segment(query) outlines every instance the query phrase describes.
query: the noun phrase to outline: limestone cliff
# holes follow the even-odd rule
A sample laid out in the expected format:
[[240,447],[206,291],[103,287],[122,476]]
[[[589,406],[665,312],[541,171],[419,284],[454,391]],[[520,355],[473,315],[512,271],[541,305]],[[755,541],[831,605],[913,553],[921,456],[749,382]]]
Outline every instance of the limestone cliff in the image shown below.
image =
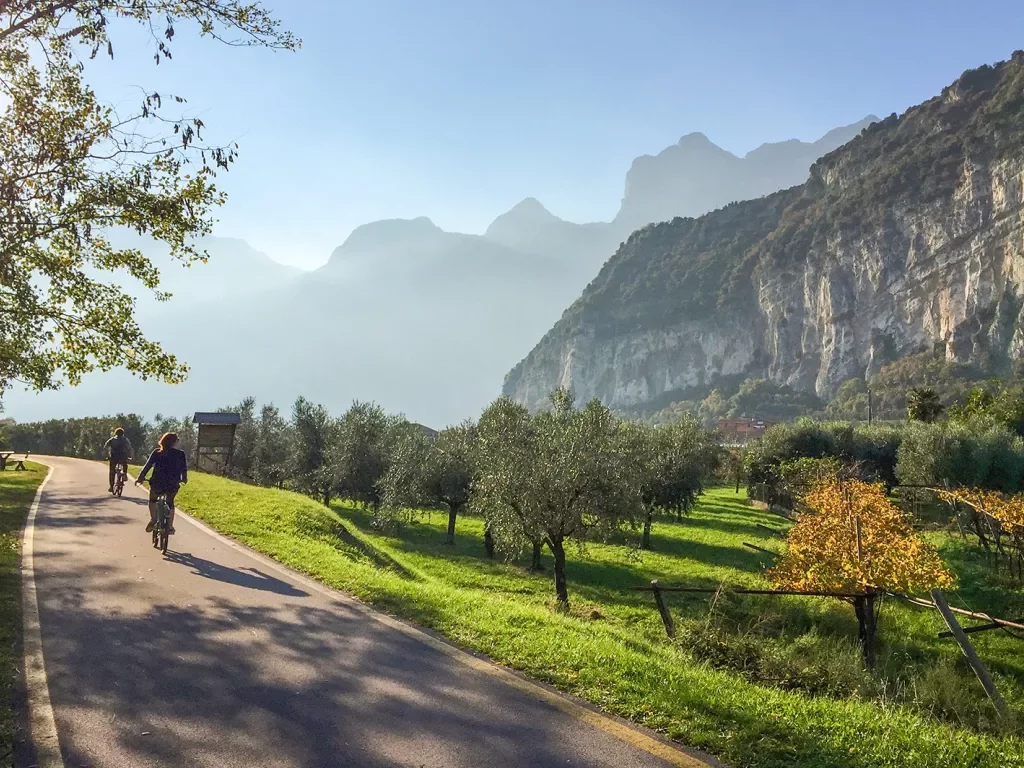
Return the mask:
[[636,231],[533,351],[505,379],[505,393],[535,407],[554,386],[568,386],[581,399],[598,397],[614,407],[633,408],[714,383],[715,378],[733,373],[764,377],[829,397],[844,380],[871,375],[884,363],[937,345],[951,361],[975,363],[996,371],[1024,354],[1024,52],[1009,61],[967,72],[937,98],[867,127],[858,137],[816,162],[805,184],[755,200],[734,204],[696,219],[679,218]]

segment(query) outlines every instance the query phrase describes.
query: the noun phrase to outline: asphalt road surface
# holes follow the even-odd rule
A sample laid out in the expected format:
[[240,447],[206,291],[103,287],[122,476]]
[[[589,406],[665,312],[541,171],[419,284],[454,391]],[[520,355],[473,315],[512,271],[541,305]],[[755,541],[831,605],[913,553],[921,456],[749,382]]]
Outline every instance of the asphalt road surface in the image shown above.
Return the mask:
[[43,493],[34,529],[34,567],[49,693],[65,766],[84,766],[410,766],[432,768],[527,766],[601,766],[635,768],[687,764],[663,759],[490,674],[467,665],[412,635],[378,620],[343,597],[325,594],[179,516],[166,558],[153,548],[144,528],[148,515],[143,488],[127,487],[123,499],[108,495],[105,465],[55,457],[52,476]]

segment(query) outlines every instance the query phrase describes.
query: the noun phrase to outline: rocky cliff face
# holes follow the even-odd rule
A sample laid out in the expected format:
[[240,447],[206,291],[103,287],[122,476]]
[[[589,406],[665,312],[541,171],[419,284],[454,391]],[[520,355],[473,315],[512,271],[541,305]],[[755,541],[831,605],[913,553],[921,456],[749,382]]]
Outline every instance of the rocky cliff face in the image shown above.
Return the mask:
[[802,186],[719,210],[697,219],[677,219],[637,231],[530,354],[506,377],[505,394],[536,407],[556,385],[570,387],[580,400],[597,397],[614,407],[633,408],[713,383],[718,376],[739,373],[766,378],[829,397],[844,380],[869,376],[887,361],[938,346],[950,361],[972,363],[997,371],[1024,352],[1024,56],[1018,52],[1010,62],[969,72],[933,100],[871,126],[850,143],[819,160]]

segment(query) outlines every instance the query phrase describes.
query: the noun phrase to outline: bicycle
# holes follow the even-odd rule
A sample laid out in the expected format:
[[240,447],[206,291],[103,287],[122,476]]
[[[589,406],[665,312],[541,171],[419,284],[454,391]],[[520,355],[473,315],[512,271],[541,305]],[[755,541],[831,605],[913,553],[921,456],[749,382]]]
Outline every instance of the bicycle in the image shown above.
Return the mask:
[[115,481],[113,487],[112,494],[116,497],[121,497],[122,495],[126,479],[126,472],[123,464],[118,464],[115,470]]
[[166,493],[158,493],[156,501],[157,515],[152,534],[152,540],[154,548],[160,549],[162,553],[166,554],[168,543],[170,524],[170,509],[167,499]]

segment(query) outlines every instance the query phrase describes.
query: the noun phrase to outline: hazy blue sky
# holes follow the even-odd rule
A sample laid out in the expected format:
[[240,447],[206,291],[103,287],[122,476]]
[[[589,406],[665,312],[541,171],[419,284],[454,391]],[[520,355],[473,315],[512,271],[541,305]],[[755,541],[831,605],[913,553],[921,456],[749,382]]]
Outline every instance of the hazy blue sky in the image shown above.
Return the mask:
[[535,196],[556,214],[574,221],[609,219],[617,211],[626,170],[635,155],[657,152],[695,130],[739,155],[767,141],[817,138],[832,127],[906,108],[933,95],[965,69],[1003,59],[1024,44],[1024,11],[1018,0],[947,0],[838,3],[818,1],[548,0],[270,0],[280,16],[305,42],[298,54],[231,49],[179,33],[172,62],[154,66],[141,35],[116,47],[114,65],[94,64],[102,92],[114,101],[135,102],[134,85],[181,94],[210,127],[210,136],[241,143],[240,163],[223,181],[232,198],[220,215],[219,234],[241,237],[283,262],[316,267],[357,225],[380,218],[428,216],[445,229],[476,232],[525,196]]

